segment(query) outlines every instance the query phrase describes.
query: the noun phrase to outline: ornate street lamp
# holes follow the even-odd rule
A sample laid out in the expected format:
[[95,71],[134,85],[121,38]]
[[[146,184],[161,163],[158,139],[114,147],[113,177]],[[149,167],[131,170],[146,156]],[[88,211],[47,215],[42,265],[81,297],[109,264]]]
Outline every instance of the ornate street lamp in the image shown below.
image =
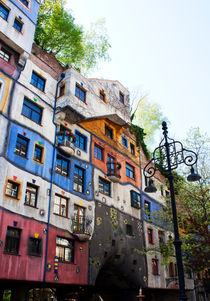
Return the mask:
[[191,166],[191,174],[186,179],[191,182],[199,180],[201,177],[197,174],[195,174],[193,166],[197,161],[197,155],[195,152],[188,150],[184,148],[181,142],[172,139],[168,137],[167,124],[165,121],[162,124],[163,134],[164,138],[160,141],[159,147],[156,148],[153,153],[153,157],[143,170],[145,177],[149,178],[149,185],[145,189],[145,193],[154,192],[157,190],[152,184],[151,178],[160,167],[164,169],[167,173],[167,178],[169,179],[172,210],[173,215],[174,235],[174,244],[176,252],[176,258],[177,262],[178,274],[180,293],[180,301],[188,300],[185,291],[185,285],[183,265],[182,261],[181,248],[181,242],[179,237],[176,207],[173,180],[172,170],[177,169],[178,165],[183,163],[188,166]]

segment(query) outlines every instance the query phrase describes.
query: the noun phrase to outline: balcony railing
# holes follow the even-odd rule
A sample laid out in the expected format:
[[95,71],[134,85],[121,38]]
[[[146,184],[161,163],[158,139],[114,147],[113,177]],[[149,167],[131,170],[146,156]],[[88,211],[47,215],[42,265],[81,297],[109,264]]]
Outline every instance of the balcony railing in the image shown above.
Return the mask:
[[121,164],[117,162],[108,162],[106,163],[107,167],[107,175],[110,180],[115,183],[118,182],[119,182],[120,178],[121,178],[120,174]]
[[63,131],[61,131],[57,133],[57,147],[66,154],[69,155],[73,155],[75,151],[75,144],[76,138],[74,134],[71,131],[67,132],[65,130],[65,134]]
[[85,217],[81,215],[74,215],[72,218],[72,224],[71,229],[73,234],[81,241],[86,241],[90,239],[92,231],[92,229],[91,225],[92,221],[89,217]]

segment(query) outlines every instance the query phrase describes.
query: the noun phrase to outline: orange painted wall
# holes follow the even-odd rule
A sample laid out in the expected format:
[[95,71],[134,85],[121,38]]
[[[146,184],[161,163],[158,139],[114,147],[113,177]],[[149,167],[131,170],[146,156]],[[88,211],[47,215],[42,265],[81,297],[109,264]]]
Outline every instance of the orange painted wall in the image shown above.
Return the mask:
[[[98,137],[92,136],[92,143],[91,147],[92,157],[92,163],[98,167],[106,173],[107,173],[107,168],[106,164],[107,160],[107,156],[108,154],[115,158],[116,162],[121,163],[120,175],[121,177],[120,182],[122,183],[129,182],[136,186],[140,189],[140,175],[139,158],[139,154],[136,147],[135,148],[135,155],[132,155],[129,150],[122,146],[121,141],[121,135],[125,135],[123,132],[123,128],[114,125],[104,120],[95,120],[81,123],[82,126],[87,130]],[[94,147],[95,143],[100,146],[103,150],[103,161],[100,160],[94,157]],[[132,165],[135,169],[135,179],[132,179],[126,176],[126,163]],[[113,129],[113,139],[108,138],[105,134],[105,123]],[[135,141],[126,135],[126,137],[128,140],[128,145],[131,141],[135,145]]]

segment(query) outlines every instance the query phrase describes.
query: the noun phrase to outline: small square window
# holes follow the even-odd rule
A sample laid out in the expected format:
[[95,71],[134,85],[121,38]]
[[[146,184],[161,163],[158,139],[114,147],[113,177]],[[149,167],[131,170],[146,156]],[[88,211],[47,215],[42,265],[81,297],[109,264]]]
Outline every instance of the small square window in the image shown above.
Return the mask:
[[101,89],[99,93],[99,97],[102,101],[106,102],[106,95],[105,94]]
[[108,196],[111,196],[111,187],[110,182],[100,177],[99,178],[99,192],[100,192]]
[[6,49],[2,47],[0,50],[0,59],[1,57],[4,61],[9,62],[11,57],[11,55]]
[[76,142],[75,143],[76,147],[77,147],[85,151],[87,150],[87,137],[83,135],[77,131],[75,133],[76,138]]
[[80,86],[81,85],[76,84],[75,91],[75,96],[76,96],[81,100],[84,102],[86,102],[86,90]]
[[33,85],[40,90],[44,92],[45,86],[45,84],[46,80],[40,76],[40,75],[33,71],[32,73],[31,80],[31,84]]
[[151,218],[151,209],[150,202],[146,201],[144,202],[145,214],[145,219],[146,219],[150,220]]
[[36,209],[37,203],[38,191],[38,187],[34,185],[30,184],[32,183],[27,183],[25,195],[25,205],[32,206],[30,207],[35,207]]
[[42,113],[42,109],[33,102],[25,98],[24,98],[22,110],[22,114],[30,119],[35,122],[39,124],[41,124]]
[[154,244],[153,237],[153,229],[149,228],[147,229],[148,237],[148,243],[150,244]]
[[130,143],[130,153],[133,155],[135,155],[135,147],[133,143]]
[[16,145],[15,152],[16,154],[26,158],[27,156],[28,148],[29,140],[23,136],[19,134],[17,136]]
[[68,178],[69,172],[69,161],[58,155],[57,154],[56,160],[56,164],[55,171],[60,174],[64,176],[67,176]]
[[83,193],[84,193],[84,177],[85,173],[83,169],[77,166],[75,166],[74,171],[74,178],[73,189],[78,192]]
[[59,93],[59,97],[62,97],[64,95],[65,89],[65,84],[63,83],[61,83]]
[[131,206],[135,208],[140,209],[140,194],[132,190],[131,191]]
[[18,199],[20,187],[20,184],[11,180],[8,180],[7,182],[5,195],[11,197],[15,199]]
[[42,250],[42,240],[39,238],[29,237],[28,244],[28,255],[37,256],[41,256]]
[[159,263],[158,259],[152,259],[152,265],[153,275],[159,275]]
[[29,1],[27,0],[20,0],[27,8],[29,5]]
[[126,176],[132,179],[134,179],[135,173],[135,168],[129,164],[127,162],[126,164]]
[[35,143],[34,151],[33,160],[39,163],[43,164],[44,162],[44,150],[45,150],[43,146],[40,145]]
[[128,141],[126,137],[124,136],[121,137],[122,141],[122,145],[127,148],[128,148]]
[[17,29],[20,33],[22,30],[23,24],[19,19],[15,18],[14,23],[13,25],[15,29]]
[[1,3],[0,4],[0,17],[1,17],[5,20],[9,19],[8,18],[9,12],[10,11],[6,6]]
[[124,96],[123,92],[120,91],[119,94],[119,99],[121,103],[124,103]]
[[99,160],[103,161],[103,147],[102,149],[99,145],[95,144],[94,147],[94,157],[98,159]]
[[55,194],[57,195],[55,195],[54,206],[54,213],[61,216],[66,217],[68,217],[68,199],[60,195]]
[[56,237],[56,256],[57,256],[59,261],[64,262],[70,263],[74,263],[74,242],[75,241],[71,240],[61,237]]
[[4,253],[5,251],[5,253],[17,255],[19,252],[19,248],[21,232],[21,229],[13,228],[8,226],[7,229],[5,245]]
[[131,225],[127,224],[126,227],[126,234],[129,236],[133,236],[133,230]]
[[109,127],[109,126],[105,124],[105,134],[108,138],[113,139],[113,129]]

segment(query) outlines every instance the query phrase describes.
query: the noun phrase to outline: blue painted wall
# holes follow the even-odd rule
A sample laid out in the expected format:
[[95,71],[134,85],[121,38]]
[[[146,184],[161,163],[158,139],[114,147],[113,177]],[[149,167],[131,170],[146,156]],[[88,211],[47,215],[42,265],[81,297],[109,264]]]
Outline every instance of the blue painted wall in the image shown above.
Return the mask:
[[156,225],[163,227],[163,224],[165,229],[165,225],[166,226],[163,220],[157,218],[157,212],[158,212],[163,209],[163,205],[162,205],[152,198],[148,196],[148,195],[143,192],[141,192],[141,202],[142,202],[141,206],[143,209],[145,209],[144,203],[146,201],[150,203],[150,211],[151,217],[150,219],[146,218],[145,210],[143,212],[142,218],[148,222],[149,222]]
[[[7,153],[7,157],[13,162],[27,171],[42,177],[49,181],[50,181],[50,175],[52,162],[53,146],[49,142],[44,139],[38,134],[31,131],[20,126],[12,125],[10,134],[9,145]],[[92,188],[93,190],[92,175],[92,166],[86,162],[84,162],[72,157],[61,156],[69,160],[69,177],[66,177],[54,172],[54,183],[60,186],[65,190],[73,193],[87,199],[92,199],[93,195]],[[75,164],[83,169],[84,169],[84,189],[85,193],[80,193],[73,190],[74,170]],[[15,153],[16,142],[18,133],[19,134],[30,140],[28,147],[27,158],[22,157],[16,154]],[[33,151],[35,142],[41,142],[43,147],[45,147],[45,160],[43,166],[33,161]],[[60,154],[56,148],[55,154],[55,159],[58,154]],[[54,164],[54,169],[55,171],[56,158]],[[88,195],[87,190],[90,190]]]
[[23,3],[22,5],[21,1],[15,0],[10,0],[11,2],[12,3],[22,11],[35,25],[37,21],[37,19],[39,8],[39,4],[37,0],[29,0],[30,2],[28,9]]

